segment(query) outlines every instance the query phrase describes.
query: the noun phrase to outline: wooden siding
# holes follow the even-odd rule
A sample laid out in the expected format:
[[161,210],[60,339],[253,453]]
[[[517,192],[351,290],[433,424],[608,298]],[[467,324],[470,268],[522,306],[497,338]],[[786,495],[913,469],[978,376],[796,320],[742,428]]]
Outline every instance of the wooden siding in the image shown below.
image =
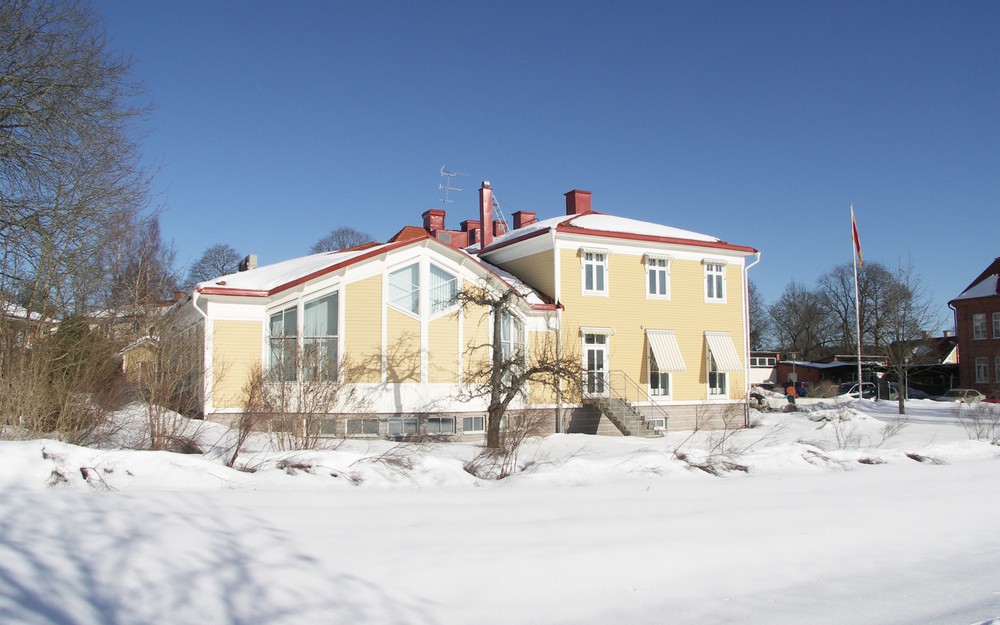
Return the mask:
[[458,333],[459,319],[457,314],[448,314],[429,321],[428,326],[428,382],[433,383],[454,383],[458,381],[458,370],[459,348]]
[[503,263],[498,266],[516,276],[530,286],[551,297],[555,295],[554,253],[551,249]]
[[469,304],[465,306],[463,312],[464,316],[463,325],[464,342],[463,351],[463,377],[466,382],[479,381],[471,376],[476,372],[484,372],[490,358],[490,317],[488,308]]
[[393,308],[389,307],[387,311],[387,342],[385,358],[386,374],[386,381],[390,383],[419,383],[421,379],[420,354],[420,321]]
[[375,383],[381,382],[381,359],[382,327],[381,303],[382,295],[382,277],[377,275],[367,279],[345,285],[342,289],[345,313],[343,327],[344,358],[357,367],[363,367],[363,371],[359,374],[359,381]]
[[243,388],[251,372],[260,365],[262,340],[263,324],[257,321],[238,321],[216,320],[214,324],[213,345],[213,395],[212,402],[215,408],[240,408],[243,402]]
[[[540,356],[554,357],[556,348],[556,332],[528,332],[528,348],[529,362],[536,362]],[[556,404],[558,395],[553,387],[540,383],[532,383],[530,390],[530,403],[535,404]]]
[[[705,330],[730,332],[740,358],[745,358],[743,327],[741,268],[736,264],[726,265],[726,304],[706,303],[704,296],[704,266],[700,261],[671,259],[670,286],[671,300],[647,299],[644,256],[613,253],[608,255],[608,296],[582,295],[580,258],[575,250],[562,250],[560,256],[562,281],[561,300],[565,307],[562,326],[564,354],[582,354],[581,326],[609,328],[615,333],[608,337],[609,370],[622,370],[639,385],[648,385],[646,329],[669,329],[675,332],[686,368],[683,372],[671,372],[672,401],[706,400],[707,388]],[[728,375],[729,398],[743,394],[743,373],[731,371]]]

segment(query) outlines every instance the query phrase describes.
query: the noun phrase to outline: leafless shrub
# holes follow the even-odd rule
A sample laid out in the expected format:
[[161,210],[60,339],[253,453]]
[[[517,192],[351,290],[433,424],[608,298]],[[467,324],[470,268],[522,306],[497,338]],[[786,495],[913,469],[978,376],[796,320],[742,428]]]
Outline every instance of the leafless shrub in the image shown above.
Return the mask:
[[336,415],[341,414],[364,415],[370,403],[367,397],[358,390],[354,383],[374,366],[370,360],[356,365],[346,356],[336,371],[330,371],[309,351],[299,351],[292,366],[295,375],[284,375],[287,371],[265,370],[258,366],[251,370],[243,388],[243,411],[236,424],[236,438],[227,453],[230,466],[234,465],[251,433],[255,431],[266,431],[275,450],[286,451],[335,447],[342,439],[335,440]]
[[503,421],[500,433],[500,446],[496,448],[484,447],[477,456],[465,465],[464,469],[469,473],[481,479],[499,480],[514,474],[518,469],[518,453],[523,443],[528,437],[538,434],[541,430],[545,421],[545,416],[542,410],[525,410],[508,412]]
[[908,425],[908,421],[906,417],[902,415],[896,415],[895,417],[886,422],[880,430],[880,440],[875,446],[876,448],[880,447],[886,442],[897,435]]
[[678,450],[674,450],[673,454],[675,458],[683,462],[692,468],[698,469],[716,477],[720,477],[727,473],[735,471],[749,473],[749,466],[734,461],[724,456],[716,455],[709,455],[700,460],[696,460],[688,453]]
[[881,458],[877,457],[864,457],[857,459],[860,464],[874,465],[886,464],[886,461]]
[[1000,445],[1000,405],[983,402],[979,402],[964,406],[960,403],[956,408],[957,417],[968,437],[972,440],[986,441],[993,445]]
[[[352,467],[361,463],[378,465],[386,468],[391,472],[401,476],[407,476],[416,464],[415,457],[419,446],[411,443],[399,443],[382,453],[372,456],[366,456],[352,463]],[[350,474],[349,479],[356,484],[360,484],[363,478],[360,474]]]
[[905,455],[915,461],[928,464],[941,465],[946,463],[939,459],[929,456],[927,456],[913,452],[909,452]]

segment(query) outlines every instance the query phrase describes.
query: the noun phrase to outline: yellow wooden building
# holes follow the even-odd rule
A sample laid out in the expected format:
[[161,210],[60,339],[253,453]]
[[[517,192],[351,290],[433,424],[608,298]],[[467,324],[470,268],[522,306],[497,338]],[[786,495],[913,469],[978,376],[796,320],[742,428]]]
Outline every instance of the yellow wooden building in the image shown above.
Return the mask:
[[225,276],[198,285],[171,315],[174,330],[196,337],[200,373],[199,402],[206,418],[230,419],[245,411],[247,381],[260,369],[267,383],[298,389],[294,411],[317,415],[302,390],[335,387],[339,393],[322,405],[323,433],[338,436],[482,436],[486,402],[465,392],[489,352],[491,322],[488,309],[459,305],[455,294],[469,287],[516,291],[515,306],[504,320],[502,342],[529,354],[545,348],[582,364],[582,384],[564,392],[539,387],[511,406],[546,414],[544,430],[653,436],[662,430],[745,425],[748,384],[747,272],[758,252],[750,247],[730,244],[707,235],[592,211],[589,191],[567,192],[565,215],[541,220],[526,211],[513,214],[513,228],[493,217],[492,191],[486,182],[480,190],[480,219],[462,222],[461,230],[445,230],[444,211],[426,211],[423,227],[405,227],[388,242],[298,258]]

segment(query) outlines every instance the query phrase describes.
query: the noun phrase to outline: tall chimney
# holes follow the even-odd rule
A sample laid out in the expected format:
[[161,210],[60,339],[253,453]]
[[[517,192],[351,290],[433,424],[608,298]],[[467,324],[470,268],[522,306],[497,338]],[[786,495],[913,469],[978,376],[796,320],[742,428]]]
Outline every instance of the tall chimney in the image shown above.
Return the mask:
[[565,193],[566,201],[566,215],[577,215],[589,212],[591,211],[591,191],[573,190]]
[[480,222],[482,225],[481,250],[491,244],[493,239],[493,230],[491,226],[493,222],[492,204],[493,198],[491,186],[489,181],[483,181],[480,190]]

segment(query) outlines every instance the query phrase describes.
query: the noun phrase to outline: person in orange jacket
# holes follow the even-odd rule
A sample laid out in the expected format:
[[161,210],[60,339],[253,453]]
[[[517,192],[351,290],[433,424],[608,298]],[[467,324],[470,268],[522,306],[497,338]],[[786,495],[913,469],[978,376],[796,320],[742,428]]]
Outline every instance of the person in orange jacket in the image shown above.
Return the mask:
[[786,391],[786,398],[790,405],[795,405],[795,399],[798,395],[794,383],[789,382]]

